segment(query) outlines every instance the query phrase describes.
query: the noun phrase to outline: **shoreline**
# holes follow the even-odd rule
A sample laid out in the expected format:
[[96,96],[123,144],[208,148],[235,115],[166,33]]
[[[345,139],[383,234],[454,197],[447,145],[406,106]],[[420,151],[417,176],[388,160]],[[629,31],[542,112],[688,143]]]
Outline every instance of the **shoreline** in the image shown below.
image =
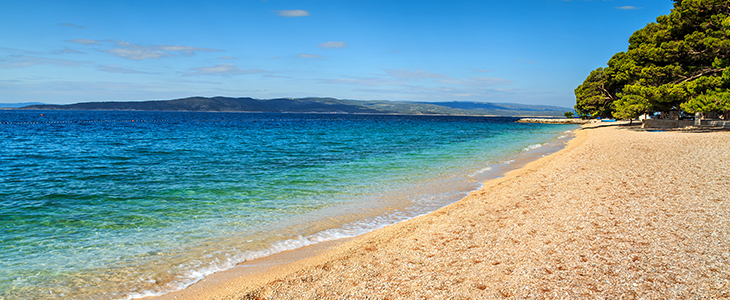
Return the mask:
[[[242,262],[231,268],[217,271],[181,289],[157,295],[132,295],[133,299],[155,300],[176,299],[201,299],[200,295],[211,289],[222,290],[221,285],[226,281],[225,285],[251,285],[255,282],[262,283],[261,274],[265,278],[276,275],[282,275],[298,266],[303,266],[306,261],[318,260],[317,256],[321,256],[347,241],[359,238],[372,232],[418,218],[455,203],[482,189],[485,183],[505,176],[510,172],[521,169],[526,165],[545,156],[557,152],[566,147],[569,142],[581,128],[572,126],[562,134],[544,143],[531,145],[525,148],[520,152],[508,157],[503,161],[495,161],[486,168],[468,176],[472,177],[478,174],[482,179],[480,185],[463,196],[434,210],[430,210],[422,214],[417,214],[412,217],[354,236],[324,241],[309,245],[274,253],[266,256]],[[210,298],[209,293],[203,298]]]
[[428,214],[359,236],[275,271],[256,274],[256,281],[223,282],[207,287],[194,297],[177,296],[171,293],[155,299],[253,299],[341,298],[370,299],[425,297],[429,298],[452,297],[460,298],[597,297],[645,296],[651,298],[730,297],[730,232],[730,204],[726,172],[719,162],[730,161],[730,134],[726,132],[693,133],[681,132],[650,132],[614,127],[585,127],[564,149],[509,172],[505,176],[485,182],[482,188],[457,202]]
[[[374,232],[343,245],[332,251],[322,264],[311,265],[287,276],[277,278],[255,289],[241,288],[231,296],[236,298],[255,299],[340,298],[371,299],[400,298],[541,298],[646,297],[653,298],[730,298],[730,224],[722,221],[730,217],[728,181],[717,162],[730,160],[730,150],[721,147],[730,143],[730,134],[723,132],[692,134],[677,132],[641,132],[612,127],[595,129],[582,131],[564,150],[534,162],[501,178],[487,182],[482,190],[436,212]],[[683,170],[678,158],[695,160],[695,169]],[[587,162],[602,163],[602,167],[582,165]],[[636,163],[642,169],[631,169],[627,164]],[[666,147],[666,140],[671,140],[672,149]],[[718,144],[700,142],[706,139]]]
[[528,123],[551,124],[576,124],[581,125],[586,124],[597,123],[601,121],[591,120],[576,119],[574,118],[570,119],[564,118],[522,118],[516,122],[521,123]]
[[[463,298],[594,297],[645,296],[651,298],[730,297],[730,237],[730,196],[727,173],[718,162],[730,161],[730,150],[722,146],[730,143],[730,133],[721,131],[696,133],[680,132],[651,132],[614,127],[586,127],[562,150],[532,162],[499,178],[487,181],[482,188],[457,202],[428,214],[362,235],[273,271],[256,274],[255,279],[222,282],[198,291],[193,297],[171,293],[154,299],[286,299],[309,298],[339,299],[345,297],[359,299],[459,297]],[[693,161],[692,168],[679,168],[687,160]]]

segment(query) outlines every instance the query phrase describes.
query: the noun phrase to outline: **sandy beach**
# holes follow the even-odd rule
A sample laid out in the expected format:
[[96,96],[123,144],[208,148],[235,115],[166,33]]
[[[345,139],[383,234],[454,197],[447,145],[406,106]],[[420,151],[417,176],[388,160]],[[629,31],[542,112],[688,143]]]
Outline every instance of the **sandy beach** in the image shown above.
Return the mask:
[[730,298],[730,132],[643,131],[634,127],[588,127],[578,132],[565,149],[535,161],[498,179],[487,181],[482,189],[453,204],[426,215],[332,245],[279,255],[243,265],[227,273],[216,274],[184,290],[154,299],[495,299],[503,298],[572,299],[663,299]]

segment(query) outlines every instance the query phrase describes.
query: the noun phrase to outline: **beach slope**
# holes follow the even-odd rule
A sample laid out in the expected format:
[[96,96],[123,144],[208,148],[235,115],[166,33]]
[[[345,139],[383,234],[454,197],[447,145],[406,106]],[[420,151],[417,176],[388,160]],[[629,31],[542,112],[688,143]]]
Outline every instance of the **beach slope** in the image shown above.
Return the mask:
[[264,273],[257,277],[256,284],[242,282],[221,284],[204,298],[231,299],[446,299],[523,298],[730,298],[730,169],[730,132],[650,132],[617,127],[582,129],[565,149],[509,173],[505,177],[487,182],[483,188],[458,202],[429,214],[370,233],[342,244],[286,273]]

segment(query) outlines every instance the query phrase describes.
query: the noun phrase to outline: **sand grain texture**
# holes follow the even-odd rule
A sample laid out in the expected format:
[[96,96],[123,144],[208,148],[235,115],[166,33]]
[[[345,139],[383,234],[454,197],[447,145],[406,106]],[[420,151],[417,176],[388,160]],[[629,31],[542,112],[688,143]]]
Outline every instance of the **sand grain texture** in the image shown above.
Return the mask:
[[338,247],[307,267],[256,287],[226,286],[231,290],[238,290],[219,299],[495,299],[506,298],[529,299],[661,299],[730,298],[730,133],[645,132],[619,128],[582,129],[564,150],[534,162],[499,179],[486,182],[483,189],[454,204],[427,215],[370,233]]

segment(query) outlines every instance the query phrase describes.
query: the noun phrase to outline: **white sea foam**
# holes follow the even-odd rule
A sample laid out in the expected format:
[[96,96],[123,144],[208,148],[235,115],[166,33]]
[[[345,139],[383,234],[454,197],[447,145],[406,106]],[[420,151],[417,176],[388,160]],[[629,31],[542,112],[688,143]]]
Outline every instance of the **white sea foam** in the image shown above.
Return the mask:
[[474,177],[485,172],[489,171],[493,169],[491,166],[488,166],[486,167],[476,171],[469,175],[469,177]]
[[367,220],[359,221],[351,223],[339,228],[330,229],[307,236],[300,236],[296,238],[277,242],[266,249],[257,251],[245,251],[241,253],[230,256],[227,260],[219,262],[213,262],[209,266],[202,268],[195,268],[191,266],[182,266],[192,270],[187,272],[184,277],[178,280],[163,291],[144,291],[130,294],[125,298],[129,300],[162,295],[170,292],[184,289],[212,274],[216,272],[226,270],[234,267],[238,264],[243,262],[266,257],[289,250],[293,250],[324,242],[353,237],[357,236],[425,214],[412,215],[400,212],[395,212],[389,214],[380,216]]
[[558,139],[562,139],[568,137],[566,135],[562,135],[558,137]]
[[[210,263],[207,267],[197,266],[183,266],[189,271],[181,278],[172,283],[162,291],[144,291],[128,295],[126,299],[137,299],[146,297],[163,295],[170,292],[184,289],[216,272],[230,269],[243,262],[249,261],[270,256],[282,252],[301,248],[324,242],[354,237],[414,218],[426,214],[436,208],[418,211],[400,212],[394,212],[364,220],[351,223],[341,227],[322,231],[311,235],[298,237],[277,242],[265,249],[256,251],[245,251],[228,256],[226,260]],[[474,177],[494,169],[491,165],[473,172],[469,177]],[[522,150],[528,151],[542,147],[544,144],[532,144]],[[459,193],[462,198],[472,192],[480,189],[484,185],[480,183],[474,191]],[[432,203],[442,207],[444,203],[438,204],[438,199],[421,199]],[[515,162],[512,158],[501,162],[505,166]],[[440,198],[446,195],[435,195],[430,198]],[[572,130],[566,130],[565,134],[571,134]],[[565,138],[567,135],[562,135],[558,138]],[[429,205],[424,203],[425,207]]]
[[536,149],[543,146],[542,144],[534,144],[532,145],[531,145],[523,149],[523,151],[527,151],[531,150]]

